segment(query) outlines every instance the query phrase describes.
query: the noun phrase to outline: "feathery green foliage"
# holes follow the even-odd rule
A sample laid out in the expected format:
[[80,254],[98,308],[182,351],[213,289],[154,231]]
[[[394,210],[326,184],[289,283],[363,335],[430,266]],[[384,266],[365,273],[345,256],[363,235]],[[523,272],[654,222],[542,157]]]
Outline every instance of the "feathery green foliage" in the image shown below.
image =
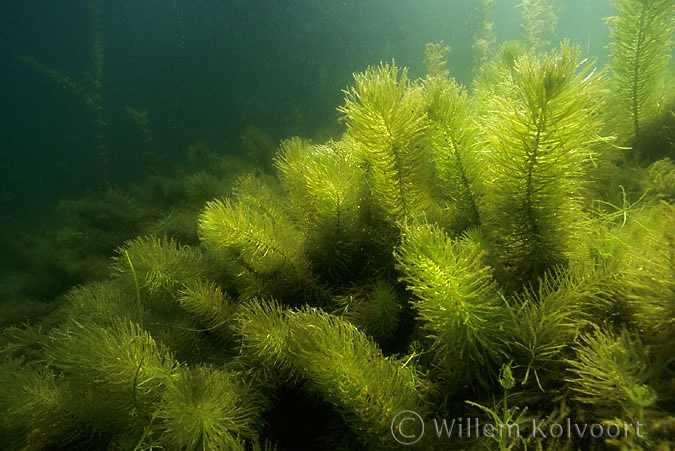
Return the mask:
[[427,77],[431,77],[448,78],[449,74],[449,71],[446,67],[447,62],[446,57],[450,51],[450,47],[445,45],[443,41],[436,43],[429,43],[425,44],[425,57],[424,62],[427,73]]
[[[606,292],[602,277],[596,274],[577,276],[561,271],[554,271],[544,275],[535,288],[527,288],[515,299],[516,305],[508,311],[511,316],[508,324],[510,348],[509,353],[517,364],[514,368],[519,374],[523,374],[521,384],[525,387],[530,376],[534,377],[538,386],[542,391],[560,383],[559,377],[563,360],[570,346],[574,344],[580,333],[589,327],[595,317],[603,317],[603,309],[607,308]],[[552,383],[548,384],[544,377],[548,380],[553,379]]]
[[675,208],[671,205],[661,201],[655,206],[644,211],[636,221],[639,237],[628,250],[626,256],[626,266],[620,273],[616,288],[628,303],[628,308],[644,333],[643,340],[649,344],[655,346],[663,357],[671,359],[675,352],[675,232],[673,228],[675,221]]
[[425,102],[430,123],[429,133],[440,191],[451,201],[452,216],[450,220],[454,229],[460,232],[471,226],[477,226],[480,222],[477,206],[477,199],[480,193],[479,179],[480,163],[477,146],[477,129],[467,92],[453,80],[440,77],[428,77],[423,84]]
[[58,330],[52,334],[52,344],[47,352],[54,366],[67,373],[72,381],[81,382],[82,386],[101,384],[108,384],[124,398],[129,401],[138,400],[145,396],[156,396],[155,389],[172,377],[175,366],[172,355],[136,324],[120,320],[109,329],[83,324],[75,324],[74,328]]
[[53,445],[82,439],[82,437],[72,433],[73,419],[64,407],[70,390],[52,370],[35,364],[27,365],[19,360],[10,360],[0,364],[0,383],[3,387],[0,391],[0,434],[4,439],[11,437],[10,442],[3,442],[3,447],[17,449],[34,444]]
[[368,68],[364,73],[354,75],[355,87],[345,91],[345,105],[337,109],[344,114],[348,131],[358,144],[355,152],[366,165],[373,200],[386,220],[393,226],[407,217],[416,218],[431,214],[433,207],[429,184],[431,170],[425,133],[428,123],[423,107],[421,87],[408,79],[406,68],[401,70],[393,63]]
[[451,368],[455,378],[453,390],[459,388],[460,384],[481,379],[489,369],[499,363],[505,346],[500,333],[501,324],[505,317],[505,310],[489,267],[483,263],[484,252],[478,244],[468,239],[452,240],[441,230],[429,224],[410,225],[404,229],[401,245],[396,250],[398,267],[409,290],[415,294],[414,306],[422,323],[421,327],[434,341],[438,358],[446,368]]
[[343,146],[336,143],[330,143],[326,145],[312,145],[298,138],[282,141],[280,153],[275,160],[282,186],[286,191],[290,200],[290,209],[298,219],[308,240],[307,248],[314,267],[329,279],[339,279],[350,275],[366,236],[363,232],[365,226],[363,217],[366,188],[363,183],[363,173],[354,160],[354,156]]
[[424,410],[416,390],[416,375],[414,370],[393,359],[385,358],[379,348],[366,335],[344,320],[315,309],[306,309],[298,312],[289,312],[287,316],[292,335],[290,339],[292,362],[302,377],[306,379],[310,390],[320,395],[335,407],[345,421],[360,438],[367,449],[374,449],[391,445],[389,431],[395,415],[404,410],[412,410],[423,416]]
[[624,329],[618,336],[598,328],[594,332],[584,335],[576,349],[575,359],[568,361],[572,375],[566,378],[571,384],[577,400],[592,406],[593,410],[609,419],[618,412],[623,412],[631,421],[640,420],[643,409],[652,406],[656,400],[656,393],[649,385],[653,376],[649,358],[649,350],[638,337]]
[[675,163],[668,158],[657,161],[650,165],[646,179],[641,184],[646,192],[672,203],[675,199]]
[[499,271],[508,275],[502,282],[519,284],[526,281],[533,281],[553,266],[566,263],[572,242],[579,238],[583,189],[586,182],[588,169],[601,124],[598,117],[603,91],[597,76],[588,65],[579,63],[577,50],[564,43],[560,49],[539,57],[525,55],[517,59],[514,69],[514,95],[507,97],[497,95],[491,99],[488,113],[483,118],[487,174],[481,214],[483,226],[493,243]]
[[168,299],[175,299],[178,291],[186,281],[196,277],[201,277],[204,273],[201,263],[201,255],[194,250],[186,246],[182,246],[172,238],[140,237],[128,242],[117,250],[118,255],[114,258],[113,271],[121,279],[126,281],[140,291],[139,295],[146,299],[162,302]]
[[339,317],[311,308],[306,308],[299,311],[283,310],[276,304],[264,304],[252,303],[242,309],[240,320],[245,349],[250,350],[249,354],[268,362],[274,362],[278,369],[285,368],[284,375],[292,375],[302,381],[306,390],[320,396],[332,405],[367,449],[377,449],[390,446],[389,429],[394,416],[402,410],[412,410],[421,414],[425,411],[416,389],[416,375],[414,370],[393,359],[385,358],[375,343],[350,323]]
[[[509,407],[509,391],[515,387],[516,381],[512,373],[510,364],[502,364],[499,374],[498,380],[500,385],[503,390],[503,396],[500,402],[495,404],[494,408],[490,408],[486,406],[470,401],[466,401],[467,404],[478,408],[489,416],[494,423],[496,430],[500,431],[499,434],[486,435],[484,438],[492,438],[497,443],[499,451],[507,451],[513,449],[520,449],[520,446],[527,450],[527,441],[529,437],[524,437],[519,434],[511,433],[525,426],[529,419],[526,415],[527,411],[527,407],[521,410],[517,407]],[[500,433],[502,431],[507,431],[507,433]]]
[[274,283],[269,283],[256,287],[257,291],[276,295],[296,291],[300,288],[316,288],[305,251],[306,238],[281,208],[276,195],[262,183],[250,179],[242,185],[237,193],[237,199],[215,200],[208,202],[199,220],[199,233],[204,245],[212,252],[235,261],[242,267],[244,273],[249,272],[262,283],[266,279],[272,279]]
[[[69,321],[84,323],[92,323],[104,327],[110,326],[119,316],[141,323],[145,307],[140,308],[136,298],[129,295],[122,287],[118,281],[110,281],[95,282],[85,285],[75,287],[63,296],[64,304],[61,313]],[[111,312],[115,312],[116,316],[111,316]]]
[[67,382],[78,388],[82,398],[76,401],[73,409],[79,416],[79,420],[86,423],[92,428],[114,433],[141,431],[150,418],[154,404],[158,402],[167,383],[176,376],[177,366],[170,351],[156,341],[137,324],[120,319],[107,329],[91,323],[78,323],[74,322],[51,333],[51,343],[45,351],[49,363],[63,374]]
[[552,0],[522,0],[518,7],[522,8],[522,24],[523,40],[526,46],[536,51],[544,49],[551,44],[547,39],[552,35],[556,28],[558,16],[558,11]]
[[379,342],[385,342],[393,337],[400,322],[400,316],[402,307],[400,298],[394,286],[385,279],[377,279],[371,287],[367,285],[358,291],[336,300],[345,311],[345,317],[360,329],[366,332]]
[[[427,77],[416,82],[392,63],[369,68],[356,78],[340,109],[348,129],[341,139],[317,145],[296,137],[282,142],[274,159],[274,142],[260,130],[249,129],[243,141],[258,157],[258,168],[214,154],[202,143],[189,148],[197,174],[151,178],[137,190],[141,201],[113,191],[78,208],[79,220],[52,234],[66,244],[89,236],[87,247],[109,251],[95,260],[97,278],[58,296],[56,312],[33,326],[5,330],[0,348],[0,444],[14,450],[50,449],[191,450],[232,449],[282,449],[391,449],[418,425],[397,415],[410,410],[423,419],[487,415],[496,427],[535,424],[547,427],[560,422],[649,423],[649,436],[598,437],[592,448],[654,449],[672,447],[675,343],[673,163],[663,159],[648,169],[614,167],[603,137],[607,93],[602,78],[611,73],[618,86],[634,74],[640,82],[615,93],[629,113],[631,99],[645,137],[662,124],[643,125],[655,100],[663,57],[647,68],[639,59],[665,51],[671,41],[640,42],[673,26],[672,19],[655,10],[673,10],[661,0],[619,0],[619,17],[613,20],[613,72],[596,73],[569,43],[543,55],[551,1],[522,1],[527,45],[506,42],[496,56],[479,69],[470,92],[448,76],[443,43],[426,46]],[[423,449],[587,449],[587,439],[541,440],[533,436],[504,439],[500,437],[437,437],[428,420]],[[487,16],[493,0],[480,0],[482,46],[489,45],[491,26]],[[312,443],[286,443],[289,416]],[[139,235],[118,248],[111,266],[106,255],[123,240]],[[600,189],[586,190],[598,174]],[[108,234],[90,226],[97,220]]]
[[220,287],[213,282],[204,280],[197,279],[188,282],[180,292],[178,299],[180,306],[185,310],[205,328],[210,331],[216,331],[226,338],[231,338],[232,317],[236,309],[236,305],[228,295],[222,291]]
[[237,312],[236,318],[241,338],[241,352],[250,363],[249,366],[258,370],[263,380],[273,386],[283,381],[294,380],[297,376],[296,371],[289,360],[290,352],[289,338],[292,333],[285,317],[285,311],[276,301],[266,302],[255,299],[242,305]]
[[471,98],[473,106],[477,113],[484,115],[491,113],[491,102],[493,97],[511,98],[516,96],[516,86],[515,82],[516,78],[515,65],[518,59],[527,53],[527,49],[518,41],[506,41],[499,48],[496,55],[488,62],[480,67],[476,75],[472,81],[472,94]]
[[613,104],[617,106],[617,113],[625,122],[619,121],[617,130],[629,129],[631,133],[622,135],[629,144],[639,139],[642,125],[654,117],[659,107],[661,94],[664,88],[664,78],[671,54],[673,38],[675,31],[675,4],[670,0],[614,0],[619,15],[608,19],[612,39],[610,43],[611,59]]
[[154,416],[160,422],[161,440],[167,450],[205,451],[218,450],[246,450],[246,439],[250,442],[257,440],[256,422],[264,405],[259,394],[256,393],[236,375],[210,367],[201,366],[194,368],[181,368],[175,379],[168,384],[162,395],[162,400]]
[[496,38],[494,30],[493,14],[494,10],[495,0],[478,0],[476,7],[476,12],[478,23],[473,38],[472,50],[474,63],[474,72],[478,72],[480,68],[487,64],[490,53],[494,51],[493,47],[496,42]]

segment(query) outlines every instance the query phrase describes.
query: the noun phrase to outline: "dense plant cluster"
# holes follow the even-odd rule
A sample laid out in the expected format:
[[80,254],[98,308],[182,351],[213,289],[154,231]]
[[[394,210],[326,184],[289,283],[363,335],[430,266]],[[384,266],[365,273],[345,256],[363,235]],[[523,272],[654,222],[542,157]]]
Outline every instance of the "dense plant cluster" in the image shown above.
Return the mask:
[[[665,149],[652,166],[628,165],[641,157],[618,150],[628,147],[645,153],[647,122],[656,120],[655,92],[663,85],[674,25],[670,1],[620,0],[615,26],[611,71],[598,71],[567,41],[547,52],[507,42],[477,73],[471,92],[452,79],[444,66],[447,49],[440,44],[427,46],[428,76],[414,81],[392,61],[359,72],[340,109],[347,130],[341,139],[318,144],[295,137],[282,142],[272,160],[253,168],[203,151],[200,155],[203,170],[171,180],[155,178],[143,185],[144,201],[111,194],[88,208],[100,212],[112,199],[131,208],[108,212],[108,219],[126,218],[142,236],[128,238],[90,279],[60,295],[58,309],[32,325],[5,329],[0,370],[0,439],[6,449],[320,449],[391,449],[401,447],[391,429],[400,411],[415,411],[422,419],[476,417],[497,426],[522,427],[520,436],[437,437],[429,428],[414,449],[667,449],[675,445],[675,361],[675,225],[673,148]],[[527,427],[564,423],[565,418],[577,423],[631,425],[619,436],[541,439]],[[660,36],[641,51],[633,33]],[[280,418],[294,415],[299,423],[293,431]],[[528,40],[543,45],[532,27]],[[628,66],[646,76],[631,79]],[[642,8],[639,23],[634,23],[634,8]],[[621,128],[627,117],[634,128]]]

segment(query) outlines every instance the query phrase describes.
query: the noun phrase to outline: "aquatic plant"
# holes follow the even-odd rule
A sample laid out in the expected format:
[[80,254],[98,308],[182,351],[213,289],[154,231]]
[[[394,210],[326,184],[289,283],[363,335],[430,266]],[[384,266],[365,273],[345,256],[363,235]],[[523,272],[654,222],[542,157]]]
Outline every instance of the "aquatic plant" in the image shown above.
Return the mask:
[[234,200],[216,200],[208,202],[204,211],[199,219],[199,234],[205,246],[239,268],[241,272],[239,276],[250,296],[264,294],[286,297],[283,293],[292,292],[298,294],[304,289],[319,290],[311,270],[311,265],[305,252],[306,237],[291,220],[287,211],[282,208],[282,203],[278,193],[256,178],[250,177],[244,179],[237,189]]
[[[6,330],[0,354],[0,384],[10,388],[0,394],[0,437],[9,449],[79,448],[134,449],[276,449],[287,445],[273,422],[294,415],[298,401],[309,408],[305,415],[324,436],[313,438],[309,447],[339,449],[392,449],[400,445],[392,434],[399,411],[412,411],[424,419],[476,412],[499,426],[527,425],[537,418],[545,428],[570,418],[602,424],[642,421],[652,424],[643,438],[633,428],[623,437],[604,437],[591,444],[581,436],[554,443],[536,438],[477,437],[468,447],[489,449],[544,448],[567,450],[616,446],[649,449],[672,446],[673,417],[674,289],[672,163],[667,159],[633,171],[639,180],[626,187],[606,148],[616,111],[606,104],[609,73],[597,70],[568,42],[546,53],[510,42],[479,70],[471,91],[452,79],[445,63],[446,47],[441,43],[426,46],[427,76],[415,81],[392,61],[357,73],[340,109],[347,127],[343,138],[318,144],[295,137],[282,141],[273,159],[269,141],[252,129],[246,139],[257,150],[263,170],[218,157],[202,144],[191,148],[195,173],[150,177],[136,199],[119,192],[104,197],[119,208],[102,208],[95,199],[71,208],[139,230],[134,240],[121,233],[105,280],[89,281],[58,297],[59,309],[37,325]],[[418,449],[467,449],[465,437],[439,440],[428,430]],[[611,190],[590,189],[597,167],[609,169],[602,179],[621,198],[596,197]]]
[[656,399],[652,389],[645,384],[649,381],[648,365],[648,351],[641,341],[624,330],[617,338],[611,333],[596,329],[595,333],[585,335],[581,340],[581,346],[577,348],[577,359],[570,361],[572,375],[570,379],[577,400],[592,405],[595,410],[606,409],[608,414],[615,414],[617,410],[627,410],[631,415],[636,413],[630,410],[635,407],[645,408],[651,406]]
[[550,0],[523,0],[517,6],[522,9],[522,20],[521,27],[523,36],[522,40],[528,48],[538,51],[546,48],[551,44],[548,40],[556,29],[559,12],[554,2]]
[[257,435],[257,423],[261,411],[265,404],[261,395],[253,390],[237,375],[210,367],[201,366],[194,368],[181,368],[173,381],[167,385],[154,416],[159,421],[160,441],[166,449],[179,450],[245,450],[247,441],[255,440]]
[[378,449],[390,447],[389,429],[396,414],[407,409],[422,414],[425,409],[416,390],[417,384],[415,371],[398,361],[384,356],[376,344],[357,328],[343,319],[312,308],[304,308],[297,311],[283,310],[276,302],[264,306],[254,305],[242,309],[240,320],[245,348],[252,350],[256,358],[275,365],[277,370],[284,369],[286,377],[299,378],[307,392],[321,397],[334,407],[357,440],[366,449]]
[[480,214],[477,206],[482,188],[479,174],[481,161],[477,146],[478,130],[473,108],[466,90],[454,80],[443,76],[428,76],[423,83],[423,92],[427,115],[430,122],[428,133],[437,181],[439,201],[445,201],[450,212],[444,220],[448,221],[448,226],[459,233],[470,227],[477,227],[480,223]]
[[307,239],[307,253],[314,266],[323,273],[324,278],[331,280],[350,279],[362,247],[366,244],[368,236],[364,231],[366,224],[364,203],[366,199],[366,188],[361,171],[348,147],[342,143],[328,143],[324,145],[312,145],[298,138],[282,141],[275,163],[281,184],[289,199],[288,206],[298,224],[300,224]]
[[102,21],[101,17],[103,9],[101,0],[95,0],[90,3],[90,11],[93,28],[90,57],[91,61],[91,67],[84,85],[79,84],[67,74],[45,65],[32,57],[26,56],[18,56],[19,61],[45,74],[61,86],[75,94],[92,111],[92,117],[95,128],[95,147],[98,165],[97,169],[98,173],[100,188],[105,189],[109,187],[108,167],[109,161],[105,132],[107,123],[104,118],[104,107],[102,94],[104,70],[104,49],[103,44]]
[[671,55],[673,35],[675,31],[675,5],[669,0],[616,0],[617,16],[608,19],[612,39],[610,47],[613,93],[613,100],[619,120],[617,130],[628,145],[636,145],[645,123],[653,119],[659,107],[662,92],[665,88],[664,78]]
[[476,12],[478,24],[474,33],[473,38],[472,50],[474,63],[474,73],[478,72],[480,68],[487,64],[496,43],[493,18],[495,0],[478,0],[476,7]]
[[364,73],[354,75],[355,86],[345,92],[345,105],[337,109],[345,115],[346,125],[351,137],[357,142],[354,151],[358,159],[363,161],[368,167],[368,182],[372,192],[372,198],[377,207],[377,214],[382,215],[390,225],[394,226],[406,218],[417,218],[432,214],[434,207],[429,184],[431,172],[425,132],[428,127],[428,121],[423,107],[422,90],[417,84],[409,80],[406,69],[401,70],[393,63],[368,68]]
[[572,245],[581,232],[583,192],[602,124],[600,117],[601,103],[604,93],[600,78],[588,64],[580,64],[578,50],[564,42],[560,49],[541,56],[526,54],[515,60],[513,75],[513,92],[508,95],[496,95],[489,102],[488,111],[481,120],[484,139],[484,163],[489,174],[485,178],[485,193],[479,206],[483,227],[494,244],[494,255],[501,280],[508,284],[510,278],[518,284],[534,280],[556,265],[564,265],[570,256]]
[[501,358],[506,345],[502,340],[498,331],[504,321],[505,308],[500,297],[490,269],[483,261],[485,251],[481,249],[480,244],[472,241],[468,237],[454,242],[441,230],[429,224],[408,225],[403,231],[402,242],[396,251],[398,268],[408,288],[416,297],[411,301],[418,314],[422,331],[435,342],[432,346],[436,354],[436,365],[443,367],[442,376],[448,380],[448,390],[457,390],[466,384],[486,384],[485,375],[489,375]]

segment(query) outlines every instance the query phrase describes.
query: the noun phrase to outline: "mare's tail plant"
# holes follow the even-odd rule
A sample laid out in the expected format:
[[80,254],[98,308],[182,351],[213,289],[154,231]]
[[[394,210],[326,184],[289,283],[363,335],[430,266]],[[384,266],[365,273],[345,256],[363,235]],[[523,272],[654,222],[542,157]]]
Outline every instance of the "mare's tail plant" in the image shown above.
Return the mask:
[[355,86],[345,92],[345,105],[338,109],[344,114],[348,131],[356,142],[355,151],[359,158],[366,166],[368,180],[374,202],[385,221],[394,228],[407,217],[417,218],[432,215],[436,208],[431,193],[430,180],[432,167],[430,163],[426,131],[429,124],[424,108],[422,88],[408,78],[406,69],[401,70],[393,63],[368,68],[364,73],[354,74]]
[[581,237],[580,221],[584,219],[582,197],[601,124],[599,117],[604,92],[598,76],[589,65],[579,59],[579,51],[565,43],[559,49],[541,56],[526,54],[515,60],[513,71],[513,91],[505,95],[494,95],[482,117],[484,148],[486,162],[485,191],[480,207],[483,228],[493,243],[497,275],[506,286],[519,287],[524,281],[533,281],[555,265],[565,265],[570,257],[572,244]]
[[485,252],[479,244],[467,238],[452,240],[440,228],[426,224],[406,226],[401,244],[396,251],[398,267],[409,289],[414,295],[413,305],[418,314],[423,332],[433,340],[437,365],[442,369],[441,377],[448,382],[449,390],[456,390],[467,384],[486,384],[485,374],[498,367],[505,347],[500,329],[505,318],[505,308],[493,279],[491,268],[483,262]]
[[631,130],[627,134],[621,136],[628,145],[635,145],[640,138],[644,123],[655,117],[662,102],[661,98],[666,88],[664,77],[670,60],[675,26],[675,4],[670,0],[615,0],[618,15],[608,19],[611,29],[612,42],[610,42],[611,58],[613,104],[617,106],[616,114],[618,115],[617,130]]

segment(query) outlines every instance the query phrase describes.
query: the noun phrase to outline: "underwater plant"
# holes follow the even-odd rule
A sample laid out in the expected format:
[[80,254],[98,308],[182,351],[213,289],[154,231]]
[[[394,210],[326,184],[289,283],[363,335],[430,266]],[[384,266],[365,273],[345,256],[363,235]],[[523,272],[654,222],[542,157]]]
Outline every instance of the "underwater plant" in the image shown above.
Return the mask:
[[379,213],[393,227],[406,218],[419,218],[433,214],[434,205],[429,184],[431,169],[429,162],[428,148],[425,144],[428,122],[423,106],[422,89],[408,78],[406,69],[401,70],[393,63],[368,68],[364,73],[354,75],[355,87],[345,92],[345,105],[337,109],[345,115],[346,125],[351,137],[356,141],[354,152],[368,167],[368,182]]
[[415,370],[385,356],[372,340],[350,323],[341,318],[313,308],[304,308],[296,311],[284,310],[275,302],[261,306],[255,304],[242,308],[239,320],[242,329],[245,348],[251,349],[256,358],[268,362],[274,362],[277,371],[283,369],[287,377],[301,379],[305,390],[324,399],[333,406],[364,449],[380,449],[392,446],[388,433],[392,420],[397,413],[408,410],[423,414],[425,409],[416,390],[417,384]]
[[477,147],[478,141],[478,127],[475,121],[473,108],[466,90],[455,81],[444,76],[429,76],[423,83],[423,93],[430,123],[428,134],[430,141],[439,196],[447,202],[446,207],[450,211],[446,216],[449,227],[458,233],[480,224],[480,215],[477,205],[481,194],[480,161]]
[[494,46],[496,43],[493,18],[495,0],[478,0],[476,7],[476,14],[478,19],[478,23],[473,38],[472,50],[474,63],[474,73],[476,72],[489,61],[491,54],[494,50]]
[[236,199],[216,200],[208,202],[204,211],[199,219],[199,235],[205,246],[241,269],[239,277],[251,297],[262,293],[277,296],[287,290],[298,294],[305,290],[312,290],[317,296],[320,291],[311,270],[311,265],[305,252],[307,238],[292,221],[288,212],[283,208],[279,194],[259,180],[250,176],[242,180],[235,193]]
[[596,144],[600,141],[601,121],[601,101],[605,91],[599,76],[589,64],[580,64],[578,50],[564,42],[559,49],[540,56],[526,54],[515,60],[513,75],[514,91],[507,96],[496,95],[489,102],[488,111],[481,120],[484,139],[484,163],[489,174],[485,179],[485,193],[479,206],[484,230],[494,244],[494,256],[502,283],[509,283],[508,277],[518,285],[535,279],[557,265],[563,265],[569,260],[572,245],[581,233],[583,193]]
[[521,26],[523,35],[523,41],[527,48],[537,51],[547,48],[550,44],[548,39],[556,29],[560,7],[551,0],[523,0],[516,6],[522,9],[522,22]]
[[[481,66],[470,89],[461,85],[445,66],[448,48],[441,42],[425,47],[427,75],[415,81],[392,61],[357,72],[339,111],[347,128],[342,138],[318,144],[296,137],[283,140],[276,151],[264,132],[250,128],[244,138],[259,166],[215,154],[202,142],[190,147],[192,173],[185,168],[171,177],[154,175],[136,189],[136,197],[118,192],[63,207],[80,213],[61,234],[73,243],[79,224],[109,256],[107,270],[57,296],[54,312],[35,324],[4,330],[0,356],[0,443],[7,449],[241,450],[278,449],[401,449],[401,438],[417,438],[416,449],[668,449],[674,445],[675,251],[672,160],[663,159],[646,168],[618,168],[607,142],[625,132],[612,118],[617,108],[607,87],[622,82],[615,58],[612,71],[597,70],[568,41],[545,53],[544,8],[549,2],[522,2],[530,17],[528,44],[508,42]],[[437,419],[474,415],[498,428],[522,427],[521,437],[455,435],[439,430]],[[554,430],[567,419],[602,426],[630,423],[624,435],[539,437],[525,433],[528,425]],[[396,423],[400,412],[415,412],[427,429],[423,438],[409,423]],[[83,227],[95,221],[110,222],[135,232]],[[640,125],[649,120],[641,100],[636,102]],[[645,83],[637,95],[646,102],[654,100]],[[666,8],[659,0],[639,2],[641,6]],[[290,434],[307,434],[302,443],[287,440]],[[289,418],[304,423],[286,432]],[[650,425],[638,434],[637,421]],[[637,176],[625,187],[626,174]]]
[[93,122],[95,126],[95,147],[98,163],[97,170],[101,188],[106,190],[109,186],[109,180],[108,173],[109,159],[105,132],[107,123],[104,117],[104,107],[102,94],[104,71],[104,54],[102,24],[101,16],[103,9],[102,0],[93,0],[90,4],[90,10],[93,32],[90,57],[91,61],[91,67],[87,74],[86,86],[81,85],[74,81],[71,77],[64,73],[43,64],[32,57],[19,56],[18,60],[45,74],[61,86],[75,94],[85,105],[91,109]]
[[324,145],[313,145],[298,138],[282,141],[275,163],[282,187],[291,201],[287,203],[297,223],[301,225],[304,234],[307,238],[307,253],[316,268],[320,268],[325,279],[332,280],[346,279],[351,277],[361,249],[367,242],[368,236],[364,231],[366,225],[364,204],[366,195],[366,189],[362,173],[349,149],[340,143],[328,143]]
[[616,129],[622,132],[621,136],[625,143],[631,146],[638,144],[644,124],[653,119],[661,104],[662,93],[666,88],[664,79],[671,55],[673,38],[675,31],[675,5],[670,0],[615,0],[618,15],[608,19],[612,41],[610,41],[613,101],[617,104],[618,123]]
[[479,244],[467,238],[453,241],[442,230],[427,224],[406,226],[403,232],[402,242],[395,252],[401,277],[415,297],[412,303],[418,314],[422,330],[435,342],[432,346],[436,354],[436,365],[442,368],[443,377],[448,379],[448,391],[457,390],[464,385],[485,383],[484,376],[497,366],[506,344],[502,341],[498,332],[504,320],[505,310],[489,267],[483,261],[484,253]]
[[160,441],[165,444],[166,449],[185,450],[246,450],[246,439],[254,441],[257,435],[256,424],[264,404],[262,396],[254,391],[238,376],[216,368],[202,366],[194,368],[181,368],[176,378],[167,386],[162,395],[162,400],[153,416],[159,421]]

